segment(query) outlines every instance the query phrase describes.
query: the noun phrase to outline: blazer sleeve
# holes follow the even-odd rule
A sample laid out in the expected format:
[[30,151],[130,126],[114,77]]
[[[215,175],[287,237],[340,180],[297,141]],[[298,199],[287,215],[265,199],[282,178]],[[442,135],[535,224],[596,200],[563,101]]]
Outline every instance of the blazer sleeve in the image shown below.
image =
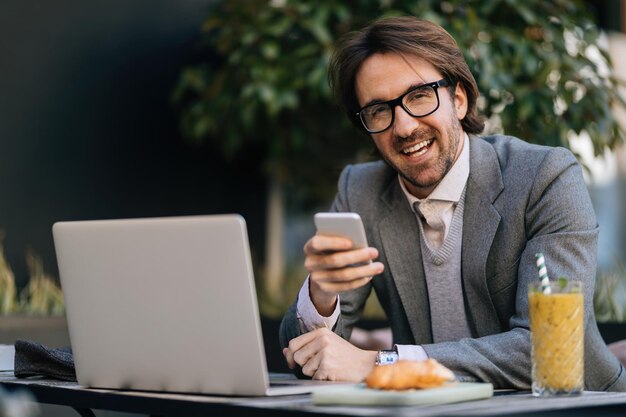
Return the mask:
[[[529,193],[524,218],[526,244],[521,256],[518,268],[510,273],[517,274],[515,314],[510,318],[508,331],[472,339],[433,344],[423,346],[428,356],[440,361],[466,380],[479,380],[492,382],[496,388],[529,389],[531,381],[530,342],[527,289],[529,283],[538,280],[534,254],[544,252],[551,277],[563,276],[583,282],[584,290],[586,328],[591,323],[595,326],[592,303],[595,280],[598,227],[589,195],[578,163],[570,152],[562,148],[552,148],[545,156],[539,165]],[[503,198],[524,198],[520,196],[508,195]],[[498,248],[492,247],[492,251],[497,255]]]
[[[348,341],[350,337],[353,325],[360,317],[366,300],[371,290],[371,285],[369,283],[357,290],[351,291],[349,296],[342,297],[340,294],[341,313],[337,322],[333,330]],[[302,330],[297,315],[297,300],[290,306],[281,323],[279,334],[280,343],[283,348],[287,346],[290,340],[302,334]],[[338,191],[329,211],[332,212],[346,212],[351,211],[348,201],[348,185],[353,166],[349,164],[341,173],[338,183]]]

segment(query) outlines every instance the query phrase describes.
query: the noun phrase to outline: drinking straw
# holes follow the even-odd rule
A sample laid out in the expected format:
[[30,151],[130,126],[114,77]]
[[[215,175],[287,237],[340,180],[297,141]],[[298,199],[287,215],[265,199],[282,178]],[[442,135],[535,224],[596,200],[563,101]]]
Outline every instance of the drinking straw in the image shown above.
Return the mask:
[[541,285],[542,293],[547,294],[551,294],[551,290],[549,278],[547,273],[547,269],[545,265],[545,261],[543,253],[540,252],[535,255],[537,260],[536,263],[538,269],[538,273],[541,280]]

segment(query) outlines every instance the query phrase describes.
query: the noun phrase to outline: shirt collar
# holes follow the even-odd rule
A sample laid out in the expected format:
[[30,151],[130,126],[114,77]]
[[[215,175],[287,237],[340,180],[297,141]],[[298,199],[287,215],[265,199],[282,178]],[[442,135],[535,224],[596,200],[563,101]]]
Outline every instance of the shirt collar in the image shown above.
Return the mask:
[[463,147],[460,156],[449,171],[431,193],[431,194],[422,200],[412,195],[407,189],[399,174],[398,178],[402,190],[411,205],[416,202],[420,202],[427,199],[432,200],[436,200],[447,201],[457,203],[460,199],[468,179],[470,167],[470,141],[468,135],[464,133]]

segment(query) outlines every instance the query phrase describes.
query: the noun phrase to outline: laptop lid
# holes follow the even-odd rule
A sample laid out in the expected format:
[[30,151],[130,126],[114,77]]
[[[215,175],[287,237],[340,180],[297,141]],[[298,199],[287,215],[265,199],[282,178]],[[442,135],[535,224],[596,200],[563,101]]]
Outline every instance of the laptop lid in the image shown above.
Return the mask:
[[[239,215],[213,215],[205,216],[90,221],[58,222],[52,227],[78,383],[91,387],[237,395],[268,395],[268,377],[245,221]],[[276,392],[282,394],[311,391],[305,387],[290,387]]]

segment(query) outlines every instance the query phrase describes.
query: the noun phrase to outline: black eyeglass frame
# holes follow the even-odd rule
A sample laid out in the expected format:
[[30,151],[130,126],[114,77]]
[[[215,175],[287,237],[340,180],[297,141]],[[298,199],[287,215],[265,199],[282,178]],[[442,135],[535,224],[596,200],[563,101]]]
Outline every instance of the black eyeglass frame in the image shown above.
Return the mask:
[[[395,107],[400,105],[405,112],[413,117],[422,118],[420,117],[425,117],[435,112],[440,107],[440,99],[438,93],[438,87],[448,87],[452,85],[450,78],[444,78],[434,82],[421,85],[408,91],[395,99],[383,102],[370,104],[361,108],[355,115],[360,121],[363,127],[368,133],[373,134],[382,132],[390,128],[393,124],[395,120]],[[427,113],[420,115],[413,114],[404,104],[403,101],[404,97],[414,92],[414,91],[426,88],[427,86],[434,90],[437,100],[437,105],[433,110]],[[391,109],[391,120],[389,124],[386,128],[379,130],[371,130],[367,127],[365,122],[362,117],[362,112],[369,107],[374,106],[382,105],[387,104]]]

